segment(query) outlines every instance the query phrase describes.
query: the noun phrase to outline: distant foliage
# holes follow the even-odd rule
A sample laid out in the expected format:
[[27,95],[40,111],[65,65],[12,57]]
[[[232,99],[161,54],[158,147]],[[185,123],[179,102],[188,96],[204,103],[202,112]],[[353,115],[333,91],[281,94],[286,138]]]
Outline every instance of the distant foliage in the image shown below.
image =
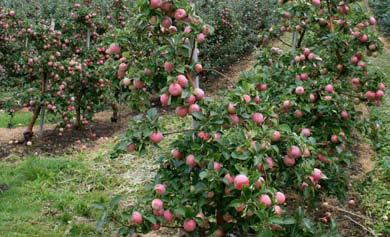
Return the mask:
[[379,30],[385,34],[386,35],[390,35],[390,0],[371,0],[370,4],[374,11],[374,12],[378,19],[378,24]]
[[245,53],[251,51],[258,42],[257,37],[259,31],[268,27],[271,23],[276,5],[276,0],[242,0],[236,1],[216,0],[212,1],[208,0],[201,0],[196,2],[196,11],[203,19],[215,28],[214,34],[206,39],[206,43],[200,46],[202,57],[206,67],[221,70],[228,65],[235,61]]

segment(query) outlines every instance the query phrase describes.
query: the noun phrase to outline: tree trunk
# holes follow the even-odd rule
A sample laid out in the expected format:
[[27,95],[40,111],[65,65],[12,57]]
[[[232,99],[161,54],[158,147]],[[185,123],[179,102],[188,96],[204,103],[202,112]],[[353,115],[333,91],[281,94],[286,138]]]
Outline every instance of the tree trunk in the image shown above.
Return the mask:
[[[42,104],[40,104],[35,108],[33,116],[25,132],[23,133],[25,141],[24,142],[26,143],[32,139],[33,135],[33,128],[36,121],[40,113],[42,106]],[[43,76],[41,88],[41,93],[43,96],[46,90],[47,78],[47,77],[46,73],[44,71]]]

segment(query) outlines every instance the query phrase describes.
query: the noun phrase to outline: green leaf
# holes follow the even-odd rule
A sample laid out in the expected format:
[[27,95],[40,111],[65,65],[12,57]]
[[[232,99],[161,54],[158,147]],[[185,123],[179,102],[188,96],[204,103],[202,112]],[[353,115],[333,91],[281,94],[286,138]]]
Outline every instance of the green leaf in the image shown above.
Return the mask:
[[257,236],[258,237],[272,237],[273,235],[273,233],[271,229],[270,228],[266,228],[262,230]]
[[105,221],[107,217],[107,212],[108,211],[104,210],[101,215],[97,221],[96,225],[96,229],[99,231],[103,229],[103,226]]
[[195,186],[195,192],[198,193],[202,192],[207,189],[207,187],[204,183],[200,182],[198,182]]
[[174,210],[174,213],[180,215],[185,216],[185,212],[184,208],[178,208]]
[[145,219],[153,224],[156,224],[157,223],[157,219],[153,216],[144,216],[144,220]]
[[296,219],[293,217],[289,217],[285,219],[284,220],[284,224],[289,225],[295,224],[296,223]]
[[117,195],[119,196],[115,196],[111,201],[109,205],[111,208],[118,204],[120,200],[121,200],[125,197],[122,195]]
[[151,121],[155,120],[157,117],[157,109],[155,108],[150,108],[152,109],[148,110],[147,115],[148,119]]
[[120,235],[127,235],[129,231],[129,228],[127,227],[122,227],[118,229],[117,234]]
[[273,224],[279,225],[283,225],[285,222],[282,218],[278,217],[272,217],[274,218],[270,218],[270,222]]
[[290,133],[291,131],[291,127],[290,129],[289,125],[285,124],[280,124],[282,125],[278,125],[280,126],[278,127],[280,131],[287,132],[285,133]]
[[246,159],[250,158],[250,156],[248,152],[234,152],[230,155],[235,159],[242,160],[248,160]]
[[201,120],[203,118],[203,114],[201,113],[202,112],[196,111],[192,113],[192,116],[197,120]]
[[96,208],[102,210],[106,210],[106,207],[101,203],[95,202],[93,202],[88,205],[91,207]]
[[307,218],[304,218],[302,223],[305,229],[306,228],[308,230],[312,233],[314,233],[313,230],[313,224],[311,220]]
[[207,171],[203,171],[199,173],[199,178],[202,180],[208,176],[208,172]]

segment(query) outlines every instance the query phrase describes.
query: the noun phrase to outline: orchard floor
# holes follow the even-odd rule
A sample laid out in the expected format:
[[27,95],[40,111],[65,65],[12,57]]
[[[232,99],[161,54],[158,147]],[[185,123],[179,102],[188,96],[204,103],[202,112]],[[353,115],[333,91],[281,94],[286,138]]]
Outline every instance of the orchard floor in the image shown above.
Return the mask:
[[[124,204],[130,203],[143,192],[143,184],[154,177],[154,172],[158,168],[155,163],[155,150],[142,157],[137,157],[130,154],[115,160],[109,159],[109,153],[115,141],[115,137],[126,129],[127,122],[131,117],[131,111],[123,111],[121,120],[115,124],[110,123],[111,112],[99,113],[95,119],[95,123],[90,130],[82,131],[71,130],[64,133],[61,137],[56,136],[58,132],[53,125],[46,125],[43,140],[39,142],[35,137],[32,146],[25,146],[21,144],[24,127],[10,129],[0,128],[0,236],[114,236],[114,227],[110,225],[104,227],[102,232],[97,231],[94,227],[95,220],[99,212],[88,205],[93,201],[108,202],[114,195],[121,194],[126,196]],[[351,188],[346,195],[346,201],[341,203],[333,198],[323,198],[323,205],[312,208],[308,214],[317,220],[322,217],[326,211],[330,211],[339,226],[338,233],[343,236],[363,237],[375,235],[371,234],[379,230],[374,227],[378,221],[375,216],[366,215],[369,212],[365,206],[368,200],[361,193],[360,187],[369,173],[374,169],[375,164],[373,160],[377,155],[367,140],[356,136],[356,162],[347,168],[351,174]],[[209,93],[218,89],[224,89],[238,77],[240,71],[247,70],[253,63],[252,56],[247,56],[230,68],[226,75],[205,81]],[[169,236],[177,236],[178,232],[165,229],[146,237]],[[297,206],[303,204],[299,198],[292,194],[287,198],[287,203]],[[373,60],[379,60],[379,65],[385,67],[390,58],[390,50],[380,58]],[[174,123],[172,117],[167,109],[164,119],[168,123]],[[351,199],[355,201],[355,205],[350,205],[346,202]],[[390,121],[386,120],[384,127],[390,128]],[[176,123],[189,123],[184,119]],[[378,65],[378,61],[370,63]],[[389,101],[388,93],[385,98]],[[92,132],[97,135],[91,137]]]

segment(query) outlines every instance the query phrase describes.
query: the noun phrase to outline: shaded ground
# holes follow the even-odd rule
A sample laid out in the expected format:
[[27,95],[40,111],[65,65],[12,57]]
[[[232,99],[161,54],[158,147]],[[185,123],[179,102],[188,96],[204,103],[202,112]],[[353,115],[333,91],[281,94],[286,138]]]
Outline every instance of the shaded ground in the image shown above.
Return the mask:
[[60,137],[59,132],[55,125],[51,124],[46,124],[44,128],[42,140],[38,140],[37,136],[38,130],[38,126],[35,126],[33,131],[34,133],[33,142],[32,146],[27,146],[23,145],[24,140],[23,137],[23,133],[26,129],[25,127],[7,128],[0,128],[0,159],[5,157],[12,153],[18,154],[31,153],[38,153],[61,154],[72,151],[73,145],[77,145],[81,148],[89,142],[99,139],[103,139],[114,136],[125,129],[130,115],[128,111],[122,113],[122,119],[117,123],[110,123],[111,112],[110,111],[98,113],[95,117],[94,122],[90,127],[83,130],[78,130],[74,128],[65,130]]

